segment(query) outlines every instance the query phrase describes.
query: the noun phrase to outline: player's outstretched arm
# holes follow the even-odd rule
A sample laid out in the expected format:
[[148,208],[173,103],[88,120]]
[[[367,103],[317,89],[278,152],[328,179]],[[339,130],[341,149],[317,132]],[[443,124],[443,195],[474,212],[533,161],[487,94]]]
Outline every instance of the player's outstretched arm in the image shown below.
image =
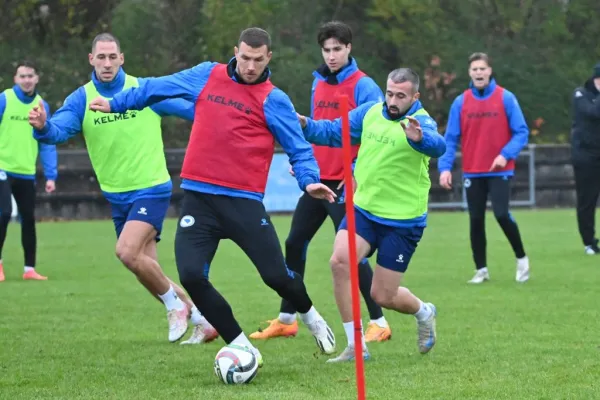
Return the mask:
[[84,88],[82,86],[66,98],[62,106],[50,118],[48,113],[45,108],[40,105],[30,112],[29,117],[29,123],[34,128],[33,133],[34,138],[42,143],[52,145],[64,142],[81,132],[83,118],[85,113],[86,97]]
[[301,190],[305,190],[307,185],[320,182],[320,172],[311,145],[305,139],[302,133],[301,127],[292,103],[287,95],[276,87],[269,95],[264,104],[264,112],[267,124],[275,139],[282,147],[288,156],[295,177]]
[[139,83],[138,87],[125,90],[115,95],[108,103],[108,107],[101,101],[90,103],[90,109],[103,112],[122,113],[128,110],[141,110],[164,100],[179,98],[195,103],[199,95],[207,81],[213,68],[218,63],[208,62],[204,62],[192,68],[184,70],[174,74],[161,77],[145,78],[138,79]]
[[460,139],[461,132],[460,129],[460,115],[462,110],[463,100],[463,96],[461,93],[453,102],[450,109],[446,130],[444,137],[446,145],[446,152],[438,159],[438,169],[440,172],[451,171],[455,160],[456,153]]
[[512,134],[512,138],[505,146],[500,153],[506,160],[515,159],[523,148],[523,147],[527,145],[529,137],[529,129],[516,96],[512,93],[505,89],[503,97],[503,101],[507,117]]
[[[410,125],[417,125],[407,128],[410,129],[420,129],[422,134],[419,141],[410,140],[407,133],[407,139],[410,146],[417,151],[422,153],[432,158],[440,158],[446,151],[446,143],[443,137],[437,132],[437,124],[434,119],[426,115],[416,115],[411,122],[410,120]],[[405,126],[405,132],[407,129]]]
[[[304,136],[308,142],[320,145],[332,147],[342,147],[342,121],[340,117],[334,120],[315,120],[302,116],[298,116]],[[360,144],[364,118],[371,107],[377,103],[374,102],[368,102],[356,108],[349,112],[349,120],[351,140],[352,144]]]
[[194,117],[195,109],[195,104],[187,100],[180,98],[170,99],[164,100],[153,105],[149,107],[162,117],[166,117],[171,116],[178,117],[189,121],[193,121]]

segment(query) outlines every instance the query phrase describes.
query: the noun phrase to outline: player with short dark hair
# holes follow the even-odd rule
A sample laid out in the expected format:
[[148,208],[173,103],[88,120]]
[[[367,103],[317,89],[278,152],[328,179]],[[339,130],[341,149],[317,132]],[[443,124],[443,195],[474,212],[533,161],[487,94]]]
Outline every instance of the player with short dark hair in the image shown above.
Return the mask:
[[32,129],[28,122],[28,112],[41,103],[47,114],[51,114],[48,103],[42,99],[36,90],[39,79],[37,68],[30,60],[20,62],[17,66],[14,78],[15,86],[0,93],[0,282],[5,280],[2,257],[2,251],[12,213],[12,195],[15,200],[19,212],[21,229],[21,240],[24,253],[24,267],[23,280],[47,280],[46,276],[40,275],[36,270],[37,239],[35,217],[36,190],[35,186],[36,162],[39,154],[42,163],[46,180],[45,191],[51,194],[55,189],[55,181],[57,177],[57,156],[55,146],[36,142],[32,135]]
[[258,270],[264,282],[283,298],[291,302],[315,338],[321,351],[329,354],[335,350],[335,338],[324,319],[314,308],[301,276],[287,268],[276,232],[262,202],[276,139],[288,155],[300,188],[314,197],[334,202],[335,193],[319,181],[319,170],[310,145],[304,138],[293,106],[287,95],[271,83],[268,64],[272,56],[269,33],[259,28],[249,28],[241,33],[233,58],[226,64],[207,62],[168,76],[146,79],[140,86],[115,95],[111,102],[101,98],[91,104],[92,109],[104,112],[124,112],[129,109],[141,109],[159,101],[170,98],[182,98],[195,103],[194,121],[181,172],[184,194],[175,241],[175,256],[181,282],[201,311],[228,344],[233,343],[250,347],[262,365],[262,356],[245,335],[233,314],[231,307],[210,282],[209,275],[212,261],[221,240],[230,239],[244,251]]
[[[358,259],[371,256],[377,251],[377,258],[371,291],[372,298],[382,307],[415,316],[417,323],[417,342],[420,353],[427,353],[434,347],[436,340],[436,307],[432,304],[423,302],[405,287],[400,287],[409,264],[427,224],[428,196],[430,187],[429,170],[430,157],[438,157],[445,152],[444,138],[437,133],[437,125],[423,107],[419,99],[419,76],[409,68],[398,68],[388,75],[385,102],[368,102],[356,108],[349,113],[350,132],[352,143],[361,144],[354,173],[357,183],[357,189],[354,197],[356,234],[356,247]],[[343,322],[347,324],[353,321],[351,294],[347,220],[344,219],[337,233],[330,262],[333,275],[336,301]],[[299,116],[307,140],[314,143],[334,147],[342,147],[341,117],[334,120],[316,120]],[[355,348],[354,335],[348,335],[348,345],[342,353],[328,362],[354,361]],[[365,360],[370,356],[363,336],[362,351]]]
[[509,211],[510,189],[510,182],[514,174],[515,160],[522,149],[528,142],[529,130],[516,97],[513,93],[498,85],[492,75],[491,61],[487,54],[478,52],[471,55],[468,60],[469,72],[471,79],[470,87],[455,99],[451,107],[445,135],[448,150],[438,161],[439,176],[440,185],[450,191],[452,183],[452,168],[459,141],[462,147],[464,185],[466,190],[470,221],[470,231],[471,245],[476,272],[470,283],[478,284],[490,279],[486,251],[485,217],[488,195],[491,199],[494,215],[507,238],[517,259],[516,282],[526,282],[529,278],[529,260],[525,252],[518,226]]
[[[101,33],[95,37],[88,58],[93,70],[90,81],[69,95],[60,109],[49,119],[42,109],[32,111],[29,116],[31,125],[36,129],[35,136],[40,142],[61,143],[80,133],[85,137],[87,150],[103,194],[110,204],[117,239],[116,254],[119,259],[151,294],[166,306],[169,326],[169,341],[176,342],[187,332],[189,319],[195,327],[191,338],[182,343],[196,344],[216,339],[217,333],[202,316],[183,290],[165,276],[158,263],[157,246],[166,214],[170,204],[172,184],[167,168],[162,139],[161,116],[175,115],[190,121],[193,117],[193,104],[182,100],[167,100],[136,112],[107,115],[95,113],[88,109],[90,102],[98,96],[109,98],[129,87],[136,87],[144,80],[126,74],[122,67],[125,60],[118,41],[111,33]],[[144,131],[146,136],[139,136],[138,131]]]
[[[313,73],[314,79],[311,91],[311,117],[316,120],[340,118],[340,112],[338,96],[342,94],[349,96],[351,110],[369,101],[383,101],[383,92],[372,79],[359,69],[356,60],[350,55],[352,46],[352,31],[347,24],[337,21],[331,21],[322,25],[317,34],[317,41],[320,47],[324,63]],[[332,220],[336,232],[345,215],[343,188],[343,155],[341,149],[314,145],[315,157],[319,165],[321,181],[338,194],[338,201],[334,203],[316,199],[305,193],[300,198],[292,218],[291,229],[285,243],[286,265],[292,270],[303,276],[305,271],[307,250],[310,241],[328,217]],[[359,274],[360,290],[369,311],[370,320],[365,336],[367,342],[388,340],[391,336],[391,330],[383,314],[382,309],[371,297],[370,290],[373,277],[373,272],[366,258],[359,266]],[[298,330],[295,308],[287,301],[282,299],[279,317],[270,321],[268,327],[250,335],[251,339],[264,339],[295,336]],[[350,323],[345,325],[346,334],[353,335],[354,326]],[[358,145],[353,147],[353,157],[357,157]]]

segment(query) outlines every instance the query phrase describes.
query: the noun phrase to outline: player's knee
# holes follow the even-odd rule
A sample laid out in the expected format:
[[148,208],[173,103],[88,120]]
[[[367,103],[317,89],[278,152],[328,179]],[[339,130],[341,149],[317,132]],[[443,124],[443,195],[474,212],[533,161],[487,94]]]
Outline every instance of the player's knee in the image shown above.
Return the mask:
[[501,210],[499,211],[494,211],[494,215],[497,222],[501,224],[505,223],[509,223],[511,221],[511,217],[510,213],[506,210]]
[[308,245],[308,241],[292,233],[286,238],[285,244],[286,254],[303,254]]
[[347,254],[343,254],[342,252],[334,252],[330,259],[330,265],[332,272],[334,276],[341,275],[345,275],[349,274],[349,260]]
[[30,214],[23,214],[21,215],[20,216],[21,224],[24,228],[33,229],[35,225],[35,219],[34,215]]
[[186,290],[191,287],[198,288],[203,287],[204,283],[208,282],[208,278],[202,268],[184,266],[178,265],[179,279],[182,285]]
[[264,273],[260,275],[264,283],[272,289],[278,291],[289,284],[290,280],[295,278],[294,273],[288,270],[286,273]]
[[389,291],[384,288],[375,286],[377,285],[372,285],[370,294],[373,301],[381,307],[385,308],[389,308],[393,305],[394,297],[395,293]]
[[133,272],[136,273],[139,260],[141,256],[141,251],[135,246],[133,246],[125,241],[118,241],[115,250],[117,258],[128,268]]
[[8,225],[10,221],[12,212],[10,211],[6,211],[8,212],[0,212],[0,223],[3,225]]
[[470,225],[473,227],[480,227],[485,225],[485,215],[481,216],[482,215],[471,215],[470,218]]

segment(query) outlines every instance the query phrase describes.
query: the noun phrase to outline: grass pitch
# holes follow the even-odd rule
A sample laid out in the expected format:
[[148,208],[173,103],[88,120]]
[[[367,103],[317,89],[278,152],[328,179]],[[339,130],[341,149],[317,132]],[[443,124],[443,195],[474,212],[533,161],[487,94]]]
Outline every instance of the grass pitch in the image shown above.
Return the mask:
[[[600,257],[584,256],[573,210],[515,211],[532,267],[532,279],[524,285],[514,282],[515,261],[507,242],[490,213],[488,217],[488,257],[492,281],[480,286],[466,285],[473,272],[469,247],[467,214],[431,212],[428,228],[407,272],[405,284],[422,299],[435,303],[438,309],[438,343],[432,352],[424,357],[417,352],[415,319],[389,311],[384,312],[393,329],[392,341],[369,345],[373,359],[365,364],[368,399],[600,399],[600,369],[599,310]],[[46,282],[22,282],[22,257],[18,226],[11,224],[3,256],[7,281],[0,284],[0,399],[302,399],[356,399],[354,364],[325,364],[326,357],[316,355],[316,346],[307,329],[302,326],[297,338],[256,342],[266,361],[252,385],[226,386],[216,378],[211,364],[223,341],[188,347],[168,343],[165,309],[149,295],[114,257],[114,235],[111,221],[48,223],[38,224],[38,270],[51,278]],[[222,242],[211,270],[211,279],[228,299],[247,334],[278,314],[278,296],[263,285],[246,256],[230,242]],[[340,351],[347,343],[334,302],[328,261],[333,244],[333,228],[328,221],[310,245],[306,282],[316,306],[334,330]],[[177,280],[173,254],[173,242],[176,220],[167,220],[159,250],[161,262],[168,275]],[[282,243],[289,229],[290,217],[274,217]]]

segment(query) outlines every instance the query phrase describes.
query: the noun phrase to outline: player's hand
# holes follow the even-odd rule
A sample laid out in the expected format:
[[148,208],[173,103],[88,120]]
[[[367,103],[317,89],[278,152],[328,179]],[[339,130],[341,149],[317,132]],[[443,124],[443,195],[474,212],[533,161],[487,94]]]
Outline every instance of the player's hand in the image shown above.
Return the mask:
[[401,122],[403,128],[408,139],[412,141],[417,143],[421,142],[423,137],[423,133],[422,129],[418,120],[410,116],[405,117],[409,122],[408,124]]
[[45,189],[46,193],[51,193],[55,191],[56,189],[55,181],[53,180],[47,180],[45,185]]
[[292,166],[290,166],[289,171],[289,172],[291,176],[295,176],[295,173]]
[[507,160],[504,156],[500,155],[498,155],[494,160],[491,166],[489,171],[495,171],[493,170],[504,168],[507,164]]
[[448,190],[452,189],[452,175],[451,171],[442,171],[439,177],[439,185]]
[[329,203],[333,203],[335,198],[337,197],[335,193],[328,187],[322,183],[314,183],[306,186],[306,192],[311,196],[318,199],[326,199]]
[[[356,190],[356,186],[357,186],[355,178],[353,176],[352,180],[353,186],[353,194]],[[344,186],[345,182],[345,180],[342,180],[339,184],[336,189],[339,190]]]
[[307,124],[307,120],[306,117],[297,113],[297,117],[299,121],[302,128],[305,128]]
[[28,119],[29,124],[34,128],[38,130],[42,130],[46,124],[47,116],[46,110],[44,106],[43,101],[40,100],[38,106],[36,106],[29,112]]
[[89,109],[93,111],[98,111],[104,113],[110,113],[111,111],[110,105],[108,100],[104,98],[99,96],[92,100],[89,105]]

